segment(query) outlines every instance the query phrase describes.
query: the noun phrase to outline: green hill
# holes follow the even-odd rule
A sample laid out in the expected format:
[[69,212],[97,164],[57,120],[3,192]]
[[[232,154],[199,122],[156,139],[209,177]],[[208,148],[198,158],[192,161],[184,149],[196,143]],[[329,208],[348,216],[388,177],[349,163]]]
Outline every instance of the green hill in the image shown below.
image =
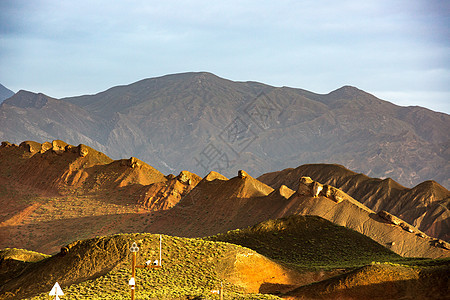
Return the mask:
[[[222,281],[227,295],[240,299],[279,299],[274,296],[257,294],[260,282],[270,282],[274,276],[283,284],[288,279],[278,275],[291,271],[248,249],[227,243],[163,236],[162,257],[163,268],[159,269],[137,269],[136,278],[136,299],[202,299],[206,296],[216,300],[210,291],[219,288]],[[65,294],[64,299],[128,299],[130,292],[128,282],[131,276],[131,257],[130,246],[135,240],[140,248],[138,255],[137,264],[142,266],[147,259],[157,259],[159,255],[159,235],[147,234],[123,234],[75,242],[63,248],[61,253],[30,264],[23,268],[17,277],[2,278],[0,285],[0,299],[22,299],[28,297],[32,299],[48,299],[48,293],[56,281],[60,284]],[[249,264],[255,263],[268,274],[258,274],[252,277],[248,275]],[[9,270],[13,274],[17,269],[13,265]]]
[[[219,299],[218,295],[210,293],[223,283],[225,299],[282,299],[305,299],[341,296],[347,299],[362,299],[373,293],[387,297],[404,296],[406,291],[412,295],[444,295],[443,287],[450,267],[449,260],[411,259],[401,257],[361,234],[316,216],[295,216],[266,221],[251,227],[201,239],[182,238],[164,235],[162,239],[162,268],[137,268],[136,273],[136,299]],[[48,294],[55,282],[60,284],[65,294],[62,299],[129,299],[130,289],[128,282],[131,276],[131,246],[134,241],[139,247],[136,264],[144,265],[145,261],[159,259],[159,235],[143,233],[113,235],[74,242],[62,248],[60,253],[50,256],[20,249],[7,249],[0,251],[0,299],[48,299]]]
[[389,261],[401,259],[400,256],[365,236],[345,227],[336,225],[318,216],[309,216],[293,215],[288,217],[279,219],[266,221],[247,228],[230,231],[225,234],[220,234],[207,238],[208,240],[225,242],[240,245],[254,250],[263,255],[281,262],[297,265],[306,268],[347,268],[369,264],[373,261]]

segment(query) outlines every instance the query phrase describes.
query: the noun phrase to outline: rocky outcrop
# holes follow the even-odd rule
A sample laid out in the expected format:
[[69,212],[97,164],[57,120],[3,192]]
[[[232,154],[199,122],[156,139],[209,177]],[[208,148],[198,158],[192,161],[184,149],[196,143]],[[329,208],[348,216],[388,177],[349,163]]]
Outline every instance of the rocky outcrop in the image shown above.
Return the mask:
[[44,153],[49,150],[52,149],[53,145],[49,142],[44,142],[41,146],[41,148],[40,153]]
[[190,185],[192,181],[191,180],[189,177],[189,172],[185,171],[181,171],[179,175],[178,174],[177,179],[182,183],[184,183]]
[[450,244],[445,241],[444,241],[440,239],[436,239],[432,241],[431,240],[431,244],[436,247],[439,247],[445,249],[450,250]]
[[305,196],[309,196],[316,197],[323,196],[332,200],[337,203],[339,203],[345,199],[345,193],[338,189],[332,186],[328,185],[323,185],[318,182],[313,180],[309,177],[304,176],[300,178],[299,185],[297,190],[297,194]]
[[35,153],[39,152],[42,148],[41,144],[33,141],[25,141],[21,143],[20,143],[19,147],[26,149],[26,151],[30,152],[31,153]]
[[314,197],[318,197],[321,192],[323,189],[323,185],[317,182],[314,182],[312,186],[312,196]]
[[1,146],[1,147],[5,148],[15,146],[15,145],[7,141],[2,141]]
[[[450,233],[448,229],[450,225],[450,213],[448,209],[450,202],[450,192],[435,181],[426,181],[412,188],[408,188],[401,185],[389,178],[383,179],[369,177],[363,174],[354,172],[341,165],[331,164],[311,164],[299,166],[298,168],[269,173],[259,177],[261,181],[275,188],[283,184],[295,190],[298,188],[299,180],[302,176],[309,176],[326,185],[330,185],[339,189],[358,201],[377,212],[382,210],[390,213],[413,225],[428,235],[445,240],[450,242]],[[330,197],[326,186],[324,186],[326,196]]]
[[402,221],[397,217],[391,214],[390,213],[383,210],[377,213],[379,217],[380,216],[383,219],[394,225],[400,225],[400,224]]
[[312,195],[311,188],[312,185],[314,181],[309,177],[301,177],[299,181],[299,185],[297,191],[297,192],[299,195],[308,196]]
[[207,181],[212,181],[217,179],[218,180],[228,180],[228,178],[221,174],[217,172],[213,171],[209,172],[202,180]]
[[243,170],[239,170],[238,173],[238,177],[240,178],[244,178],[248,177],[248,174]]
[[81,157],[84,157],[88,155],[89,151],[87,147],[85,145],[81,144],[78,147],[78,152]]

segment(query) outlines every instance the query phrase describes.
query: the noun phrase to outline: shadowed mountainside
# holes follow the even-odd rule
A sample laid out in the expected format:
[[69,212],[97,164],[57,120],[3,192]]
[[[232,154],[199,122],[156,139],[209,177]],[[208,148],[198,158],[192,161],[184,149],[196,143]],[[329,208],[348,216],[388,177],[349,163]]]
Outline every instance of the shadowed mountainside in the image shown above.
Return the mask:
[[320,217],[312,216],[291,215],[287,217],[278,219],[265,221],[243,229],[238,229],[206,238],[213,241],[220,241],[240,245],[254,250],[270,258],[287,263],[301,265],[307,263],[311,266],[321,266],[325,264],[330,268],[344,268],[349,265],[358,266],[369,264],[373,261],[380,261],[402,259],[397,254],[359,233],[342,226],[336,225]]
[[186,171],[180,172],[179,176],[169,175],[165,176],[157,170],[136,158],[113,160],[102,153],[82,144],[75,146],[57,140],[50,143],[23,142],[19,146],[4,142],[0,147],[0,204],[3,208],[0,214],[0,248],[7,247],[25,248],[50,253],[58,250],[62,243],[67,243],[75,239],[122,232],[135,232],[142,231],[143,223],[130,224],[130,220],[142,213],[149,213],[153,211],[170,209],[200,181],[201,177]]
[[428,267],[421,268],[391,264],[380,264],[368,265],[348,273],[298,288],[283,295],[283,299],[290,300],[313,299],[356,299],[360,300],[385,299],[447,299],[449,290],[448,287],[448,275],[450,268],[448,262],[442,264],[432,265]]
[[6,99],[14,95],[14,92],[10,90],[1,84],[0,85],[0,104]]
[[434,181],[428,181],[421,183],[413,188],[406,188],[389,178],[385,179],[372,178],[349,170],[341,165],[319,164],[307,164],[294,169],[286,169],[282,171],[267,173],[257,178],[275,189],[283,185],[295,190],[299,187],[299,179],[304,176],[308,176],[322,183],[334,186],[342,190],[376,212],[383,210],[395,215],[418,228],[429,235],[441,238],[450,241],[450,192]]
[[203,176],[213,169],[229,177],[239,169],[245,169],[255,175],[312,162],[339,163],[370,176],[383,178],[390,177],[409,187],[431,178],[448,188],[450,184],[449,146],[450,118],[447,114],[435,112],[419,107],[400,107],[353,87],[346,86],[324,95],[287,87],[274,87],[255,82],[235,82],[221,78],[207,72],[176,74],[142,80],[132,84],[114,87],[101,93],[57,100],[44,95],[21,91],[3,103],[0,108],[0,139],[16,143],[26,140],[42,141],[61,139],[73,144],[83,143],[101,151],[115,159],[123,157],[138,157],[165,173],[189,170]]

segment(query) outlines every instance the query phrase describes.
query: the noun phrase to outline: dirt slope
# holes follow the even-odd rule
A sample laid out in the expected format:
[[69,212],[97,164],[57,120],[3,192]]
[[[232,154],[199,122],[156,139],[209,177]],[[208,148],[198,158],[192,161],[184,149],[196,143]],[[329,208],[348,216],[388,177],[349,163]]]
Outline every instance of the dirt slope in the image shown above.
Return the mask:
[[195,237],[200,237],[228,231],[228,230],[250,226],[273,217],[273,212],[282,208],[287,202],[287,196],[291,195],[284,187],[281,191],[275,190],[253,178],[244,172],[229,180],[216,173],[208,175],[172,209],[163,213],[155,213],[152,224],[147,227],[145,231],[169,233],[180,236]]
[[221,179],[203,180],[171,210],[156,215],[151,225],[146,228],[147,231],[156,232],[185,236],[204,236],[226,231],[232,229],[247,227],[262,221],[293,215],[314,215],[319,216],[341,226],[345,226],[369,237],[382,245],[403,256],[432,257],[446,257],[450,255],[447,243],[426,236],[416,228],[400,220],[394,225],[342,191],[330,186],[328,188],[330,195],[325,194],[325,189],[315,197],[312,194],[312,188],[316,183],[310,179],[306,182],[302,182],[296,193],[288,192],[288,187],[282,187],[278,190],[273,190],[241,171],[237,177],[227,180]]
[[428,235],[450,241],[450,192],[435,181],[426,181],[412,188],[406,188],[389,178],[382,180],[353,172],[340,165],[324,164],[311,164],[300,166],[295,169],[286,169],[282,171],[269,173],[262,175],[257,179],[275,188],[285,185],[294,190],[298,188],[299,180],[302,176],[307,176],[322,183],[334,186],[342,190],[368,207],[375,211],[385,210],[416,226]]
[[390,223],[354,199],[339,190],[340,200],[333,197],[327,197],[321,194],[315,198],[311,194],[305,193],[304,186],[300,185],[297,193],[290,198],[288,203],[282,213],[286,215],[295,214],[320,216],[336,224],[350,228],[363,234],[403,256],[420,257],[446,257],[450,255],[450,251],[434,245],[436,239],[425,236],[417,229],[405,223],[404,227]]
[[[155,201],[161,202],[166,199],[170,204],[161,206],[168,208],[177,203],[181,196],[188,191],[200,181],[200,177],[192,173],[184,171],[177,176],[170,175],[166,176],[146,163],[134,157],[114,161],[102,153],[84,145],[75,146],[69,145],[62,141],[47,142],[42,144],[28,141],[17,146],[4,141],[0,147],[0,179],[5,182],[9,181],[38,191],[42,194],[62,195],[75,194],[104,193],[116,190],[129,190],[128,194],[137,193],[137,201],[147,207],[152,207],[151,203]],[[147,196],[140,194],[145,192]]]
[[[178,236],[197,237],[212,235],[234,229],[247,227],[266,220],[279,218],[295,214],[320,216],[336,224],[348,227],[371,238],[401,255],[425,257],[448,257],[448,246],[445,242],[427,237],[418,229],[401,220],[391,223],[389,215],[379,215],[343,192],[331,186],[327,186],[314,197],[312,191],[315,185],[322,187],[321,183],[310,181],[299,184],[296,192],[283,185],[274,189],[242,171],[238,171],[238,176],[229,180],[214,171],[203,179],[185,170],[177,176],[169,175],[165,176],[155,169],[136,158],[114,161],[103,154],[83,145],[75,147],[60,141],[49,143],[24,142],[19,146],[3,143],[0,149],[0,182],[7,195],[0,198],[5,207],[12,207],[3,212],[0,228],[0,247],[16,247],[53,254],[61,245],[76,239],[123,232],[160,232]],[[439,228],[442,224],[436,223],[434,227]]]
[[84,192],[100,189],[121,187],[134,184],[146,185],[165,180],[164,175],[149,165],[133,157],[128,160],[114,161],[102,153],[82,144],[76,147],[55,139],[52,143],[47,142],[42,144],[34,142],[24,142],[17,146],[3,142],[0,151],[0,163],[4,169],[2,173],[14,178],[22,184],[56,193],[62,194],[82,188]]
[[[123,232],[141,232],[147,220],[136,214],[171,208],[202,179],[196,175],[186,171],[181,172],[178,176],[170,175],[165,176],[157,170],[136,158],[118,160],[114,161],[102,153],[84,145],[75,146],[69,145],[62,141],[47,142],[42,144],[28,141],[17,146],[4,141],[0,147],[0,205],[5,208],[0,211],[0,248],[9,247],[23,248],[48,253],[54,253],[64,244],[76,239]],[[139,221],[129,222],[135,216]]]

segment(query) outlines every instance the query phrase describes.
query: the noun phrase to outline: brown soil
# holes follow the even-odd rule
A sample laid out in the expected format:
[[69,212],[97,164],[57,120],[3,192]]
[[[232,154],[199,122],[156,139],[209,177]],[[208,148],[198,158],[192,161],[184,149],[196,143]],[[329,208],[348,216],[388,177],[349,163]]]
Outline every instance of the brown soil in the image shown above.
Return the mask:
[[[0,248],[7,247],[25,248],[45,253],[55,253],[62,246],[74,240],[123,232],[159,232],[178,236],[195,237],[208,236],[238,228],[244,228],[269,219],[274,219],[295,214],[320,216],[336,224],[348,227],[366,235],[388,248],[401,255],[424,257],[449,257],[449,251],[443,248],[441,242],[424,236],[415,227],[412,233],[399,226],[388,223],[364,205],[342,192],[345,200],[338,203],[324,196],[314,197],[296,192],[282,185],[274,189],[243,172],[230,180],[214,171],[201,180],[197,175],[184,171],[176,177],[172,175],[165,176],[150,166],[135,158],[114,161],[98,151],[82,145],[75,147],[60,141],[49,143],[24,142],[19,146],[4,144],[0,148],[0,182],[10,195],[0,199],[6,207],[15,207],[3,216],[4,221],[0,225]],[[23,190],[33,192],[25,203]]]
[[428,235],[450,241],[450,192],[435,181],[426,181],[412,188],[406,188],[389,178],[382,180],[353,172],[340,165],[328,164],[310,164],[300,166],[295,169],[287,169],[262,175],[257,179],[275,188],[284,185],[296,190],[299,184],[299,179],[303,176],[307,176],[322,183],[334,186],[342,190],[374,211],[386,210],[420,229]]
[[0,215],[0,248],[10,247],[23,248],[48,253],[55,253],[63,245],[77,239],[123,232],[142,232],[150,218],[152,211],[170,209],[202,179],[198,176],[185,170],[178,176],[166,176],[147,164],[135,158],[114,161],[102,153],[83,145],[75,147],[58,140],[51,143],[23,142],[20,146],[4,143],[0,148],[0,204],[5,208]]

